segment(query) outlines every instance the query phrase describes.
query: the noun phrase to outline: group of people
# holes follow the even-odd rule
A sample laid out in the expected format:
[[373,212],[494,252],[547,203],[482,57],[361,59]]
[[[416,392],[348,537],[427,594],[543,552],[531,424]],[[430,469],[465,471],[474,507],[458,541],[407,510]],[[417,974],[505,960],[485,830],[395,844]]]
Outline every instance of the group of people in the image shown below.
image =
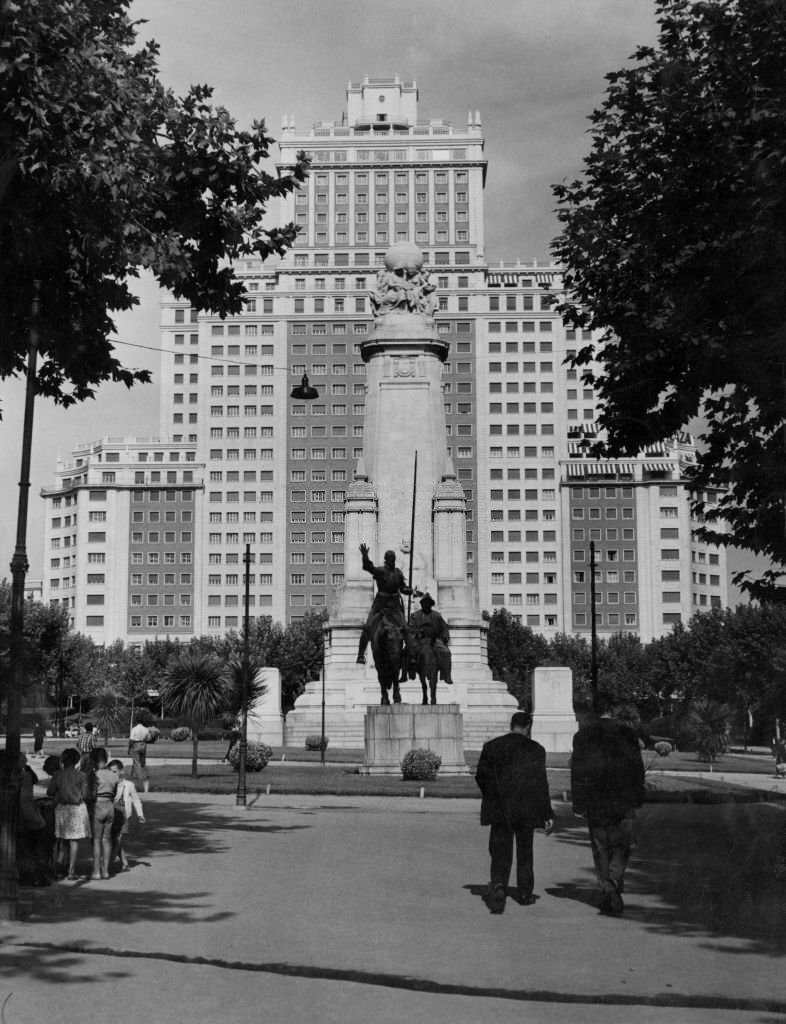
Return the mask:
[[115,862],[121,872],[130,869],[123,846],[131,816],[135,813],[141,823],[145,821],[142,803],[133,780],[125,777],[125,764],[119,759],[109,760],[106,749],[97,745],[85,757],[74,747],[65,749],[59,757],[52,755],[44,762],[44,771],[51,776],[46,792],[53,802],[55,847],[51,858],[55,876],[65,874],[70,881],[77,878],[77,859],[80,840],[92,839],[93,864],[91,879],[107,879]]
[[[635,811],[644,801],[644,768],[637,736],[631,728],[611,718],[609,702],[601,695],[596,701],[593,718],[581,727],[574,737],[571,764],[571,786],[574,813],[587,819],[591,849],[599,884],[599,909],[603,914],[618,915],[624,913],[624,876],[631,852]],[[547,781],[545,749],[531,738],[532,718],[526,711],[513,714],[509,733],[484,744],[477,767],[476,780],[482,794],[481,824],[490,826],[489,849],[491,864],[488,904],[492,913],[504,912],[515,842],[518,901],[525,906],[534,904],[533,838],[536,828],[551,834],[554,822]]]
[[[148,781],[144,755],[148,738],[147,729],[143,738],[140,731],[135,740],[133,729],[128,747],[133,759],[131,778],[126,778],[124,762],[119,759],[110,759],[105,748],[97,745],[92,723],[87,722],[75,745],[44,759],[42,767],[49,779],[45,792],[47,797],[36,799],[35,787],[42,784],[24,756],[22,784],[20,795],[19,833],[25,855],[18,860],[26,865],[32,885],[47,885],[56,877],[77,878],[77,860],[80,841],[92,840],[92,879],[106,879],[115,865],[120,872],[130,869],[123,845],[132,814],[144,823],[144,811],[133,777],[141,778],[147,791]],[[34,735],[36,755],[42,755],[42,746]]]

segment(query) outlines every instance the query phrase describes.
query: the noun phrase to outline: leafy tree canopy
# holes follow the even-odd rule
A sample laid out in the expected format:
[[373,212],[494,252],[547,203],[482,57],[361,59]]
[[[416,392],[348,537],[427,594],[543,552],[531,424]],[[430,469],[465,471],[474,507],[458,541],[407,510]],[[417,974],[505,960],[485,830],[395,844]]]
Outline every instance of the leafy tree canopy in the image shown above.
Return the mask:
[[245,288],[232,271],[231,260],[253,254],[262,257],[283,252],[295,237],[296,227],[262,228],[265,205],[271,198],[286,195],[305,177],[306,163],[300,160],[287,175],[276,176],[261,169],[272,141],[262,120],[241,131],[225,108],[210,105],[211,88],[198,84],[180,98],[159,82],[156,43],[140,44],[129,11],[131,0],[0,0],[0,337],[0,378],[19,373],[24,367],[35,282],[41,283],[39,391],[65,405],[92,396],[96,385],[108,379],[131,384],[148,379],[148,372],[125,368],[113,352],[111,311],[129,309],[137,302],[128,285],[140,268],[150,269],[161,285],[198,308],[224,315],[240,311]]
[[[655,0],[660,30],[657,46],[638,48],[629,66],[610,75],[604,104],[591,115],[591,147],[581,179],[554,186],[562,229],[552,248],[565,269],[566,301],[560,308],[568,324],[603,331],[598,340],[580,350],[576,358],[603,401],[599,420],[608,454],[630,454],[682,430],[698,414],[706,421],[694,476],[698,511],[706,514],[705,538],[723,542],[721,520],[731,527],[726,539],[785,564],[784,496],[786,492],[786,149],[786,0]],[[702,490],[724,487],[718,504],[701,503]],[[782,574],[778,567],[758,592],[767,595]]]

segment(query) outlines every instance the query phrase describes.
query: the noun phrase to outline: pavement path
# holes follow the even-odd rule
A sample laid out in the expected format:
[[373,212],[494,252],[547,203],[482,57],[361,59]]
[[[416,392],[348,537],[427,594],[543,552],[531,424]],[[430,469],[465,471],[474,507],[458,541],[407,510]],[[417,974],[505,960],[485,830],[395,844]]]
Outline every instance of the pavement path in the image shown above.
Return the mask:
[[133,869],[104,882],[62,882],[48,889],[29,890],[28,921],[1,926],[0,1021],[15,1024],[51,1019],[66,1024],[113,1020],[244,1024],[270,1018],[284,1022],[508,1022],[645,1022],[769,1024],[786,1018],[786,974],[781,970],[786,900],[773,875],[778,836],[786,821],[782,802],[715,807],[648,805],[641,814],[639,846],[629,874],[624,918],[599,916],[593,901],[594,883],[584,824],[559,804],[555,836],[536,836],[536,905],[525,909],[510,900],[503,916],[490,916],[482,898],[487,877],[486,831],[478,825],[478,800],[261,796],[239,809],[229,797],[151,793],[145,800],[148,823],[128,843]]

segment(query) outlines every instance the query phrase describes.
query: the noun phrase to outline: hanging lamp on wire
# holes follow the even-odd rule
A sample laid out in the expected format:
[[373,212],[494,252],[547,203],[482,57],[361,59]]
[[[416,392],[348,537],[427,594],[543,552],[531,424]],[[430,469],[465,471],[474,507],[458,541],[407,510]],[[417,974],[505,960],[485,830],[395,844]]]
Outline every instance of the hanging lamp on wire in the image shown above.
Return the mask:
[[319,393],[317,389],[310,385],[308,375],[304,373],[300,384],[293,387],[290,397],[294,399],[304,400],[308,401],[313,400],[319,397]]

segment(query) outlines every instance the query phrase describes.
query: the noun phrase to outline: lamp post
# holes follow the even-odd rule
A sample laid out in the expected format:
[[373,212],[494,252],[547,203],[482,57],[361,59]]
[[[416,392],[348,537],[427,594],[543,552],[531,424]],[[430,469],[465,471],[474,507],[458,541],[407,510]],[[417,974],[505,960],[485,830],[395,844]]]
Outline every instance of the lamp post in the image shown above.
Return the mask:
[[325,767],[325,725],[326,703],[326,696],[325,689],[326,685],[325,672],[325,651],[329,636],[329,632],[327,626],[323,625],[322,663],[321,682],[321,727],[320,758],[322,766]]
[[247,542],[243,559],[245,569],[244,586],[244,622],[241,689],[241,733],[239,747],[238,782],[236,800],[236,805],[246,807],[247,726],[250,663],[249,642],[250,565],[251,559],[250,543]]
[[596,607],[597,598],[596,593],[595,566],[595,542],[590,541],[590,572],[591,576],[590,585],[591,631],[591,699],[593,711],[597,709],[598,683],[597,640]]
[[0,920],[17,921],[19,900],[16,840],[19,796],[21,785],[21,703],[24,684],[24,585],[28,566],[26,543],[34,405],[36,384],[38,342],[38,324],[41,286],[40,281],[34,281],[29,332],[16,538],[15,548],[10,567],[12,575],[12,591],[9,646],[10,666],[7,694],[7,717],[5,755],[0,763]]

